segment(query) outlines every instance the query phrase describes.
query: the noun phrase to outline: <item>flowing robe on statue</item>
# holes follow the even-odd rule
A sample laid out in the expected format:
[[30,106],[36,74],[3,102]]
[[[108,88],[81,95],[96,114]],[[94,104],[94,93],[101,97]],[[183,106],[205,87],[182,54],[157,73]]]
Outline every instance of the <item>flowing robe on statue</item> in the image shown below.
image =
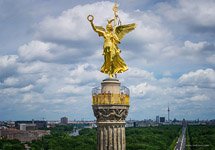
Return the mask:
[[100,71],[104,73],[110,75],[108,76],[113,77],[115,74],[124,72],[128,70],[128,68],[124,61],[120,56],[121,51],[118,47],[118,45],[124,36],[131,31],[135,29],[136,25],[136,24],[121,25],[116,27],[114,27],[113,31],[110,31],[106,30],[101,26],[94,26],[93,22],[91,20],[91,24],[93,28],[98,34],[99,36],[103,36],[104,40],[103,51],[104,59],[104,63],[102,66]]
[[113,33],[106,33],[104,37],[103,53],[104,57],[104,63],[101,68],[101,72],[108,74],[112,74],[111,75],[124,72],[127,70],[128,70],[128,68],[124,61],[120,56],[120,50],[117,45],[119,42],[118,37]]

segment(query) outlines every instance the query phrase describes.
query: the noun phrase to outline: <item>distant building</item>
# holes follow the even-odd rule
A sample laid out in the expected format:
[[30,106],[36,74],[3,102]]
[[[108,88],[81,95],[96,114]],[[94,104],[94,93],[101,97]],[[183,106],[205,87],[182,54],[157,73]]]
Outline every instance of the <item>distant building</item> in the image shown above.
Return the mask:
[[22,131],[26,131],[26,124],[19,124],[19,129]]
[[158,116],[156,116],[156,123],[159,123],[160,121],[160,117]]
[[206,123],[209,125],[215,125],[215,119],[211,120]]
[[15,122],[13,121],[3,121],[1,122],[0,120],[0,127],[3,126],[10,128],[15,128]]
[[27,131],[25,131],[14,129],[0,129],[0,139],[3,138],[5,138],[11,140],[16,139],[22,142],[31,142],[33,140],[37,140],[41,138],[41,137],[45,135],[49,135],[50,133],[50,131],[44,130]]
[[35,130],[36,130],[36,124],[20,124],[19,127],[20,125],[20,130],[24,131]]
[[134,127],[134,121],[126,121],[126,126],[125,124],[126,129],[128,127]]
[[134,121],[134,127],[145,127],[154,126],[158,126],[158,124],[152,120],[150,119],[148,120],[138,121]]
[[35,129],[37,129],[46,128],[47,126],[47,121],[41,121],[35,120],[37,121],[31,120],[33,121],[15,121],[15,127],[18,129],[20,129],[20,124],[25,124],[29,125],[29,129],[31,125],[28,124],[35,124]]
[[160,123],[164,123],[165,121],[165,117],[160,117]]
[[68,118],[66,117],[62,117],[61,120],[61,124],[68,124]]

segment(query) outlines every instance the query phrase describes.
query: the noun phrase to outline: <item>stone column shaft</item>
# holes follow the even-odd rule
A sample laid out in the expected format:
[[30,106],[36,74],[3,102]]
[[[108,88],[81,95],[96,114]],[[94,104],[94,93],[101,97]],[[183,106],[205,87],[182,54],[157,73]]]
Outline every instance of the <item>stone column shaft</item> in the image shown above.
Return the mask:
[[125,136],[125,123],[118,125],[99,125],[98,123],[98,132],[97,136],[98,150],[124,150],[126,149]]
[[[127,117],[129,106],[129,92],[128,93],[124,93],[120,91],[120,82],[116,79],[105,79],[101,84],[101,93],[97,92],[93,92],[93,103],[92,107],[93,107],[94,114],[97,120],[97,149],[100,150],[126,150],[125,131],[125,118]],[[126,90],[129,91],[128,89]]]

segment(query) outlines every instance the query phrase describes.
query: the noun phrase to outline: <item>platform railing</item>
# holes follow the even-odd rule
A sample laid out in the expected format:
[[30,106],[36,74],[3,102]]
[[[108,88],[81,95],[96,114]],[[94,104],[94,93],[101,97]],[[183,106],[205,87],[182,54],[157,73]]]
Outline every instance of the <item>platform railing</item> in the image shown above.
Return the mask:
[[102,92],[101,87],[97,87],[93,88],[92,93],[92,104],[95,105],[129,105],[130,97],[130,92],[128,88],[124,86],[120,86],[120,91],[119,93],[115,93],[107,92],[106,93]]

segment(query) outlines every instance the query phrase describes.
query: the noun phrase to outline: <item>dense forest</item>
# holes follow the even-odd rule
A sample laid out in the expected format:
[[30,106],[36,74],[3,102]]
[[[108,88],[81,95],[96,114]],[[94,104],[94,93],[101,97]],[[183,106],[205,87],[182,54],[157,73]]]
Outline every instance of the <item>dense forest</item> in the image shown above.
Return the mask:
[[[181,126],[175,126],[171,125],[169,126],[148,127],[142,128],[126,128],[126,144],[127,150],[170,150],[174,149],[175,144],[179,135],[181,132]],[[90,150],[96,150],[96,129],[83,129],[79,131],[80,136],[71,136],[70,134],[73,130],[73,126],[57,126],[51,130],[51,135],[45,136],[39,140],[28,143],[32,150]],[[186,150],[215,150],[215,126],[188,126],[186,135],[187,135],[186,141],[187,143]],[[5,150],[23,150],[25,146],[18,141],[16,140],[11,140],[1,139],[0,142],[0,149]]]
[[[40,149],[49,150],[90,150],[95,150],[96,148],[96,130],[94,129],[83,129],[78,133],[81,135],[77,136],[70,136],[68,131],[58,130],[60,129],[54,129],[53,131],[52,129],[51,135],[45,136],[40,140],[34,141],[28,145],[30,146],[32,150],[42,150]],[[62,130],[62,127],[61,128]]]
[[24,150],[24,144],[23,144],[17,140],[13,140],[1,139],[0,142],[0,150]]
[[188,126],[187,133],[187,141],[186,139],[187,144],[186,149],[189,150],[215,150],[215,126],[207,126],[201,125],[199,126]]
[[[156,150],[173,149],[178,136],[179,136],[180,132],[181,126],[161,126],[157,127],[135,128],[126,128],[126,132],[127,150],[135,150],[139,149],[140,150],[142,149],[147,150]],[[31,146],[32,150],[39,150],[42,148],[45,150],[51,149],[54,150],[95,150],[96,148],[96,129],[82,129],[79,136],[72,136],[72,137],[68,134],[68,130],[66,130],[61,126],[58,127],[52,130],[51,135],[43,137],[40,141],[35,141],[29,144]]]
[[155,127],[137,128],[127,128],[126,130],[127,150],[167,150],[171,149],[170,150],[174,149],[175,144],[181,132],[181,126],[157,126],[159,127]]

